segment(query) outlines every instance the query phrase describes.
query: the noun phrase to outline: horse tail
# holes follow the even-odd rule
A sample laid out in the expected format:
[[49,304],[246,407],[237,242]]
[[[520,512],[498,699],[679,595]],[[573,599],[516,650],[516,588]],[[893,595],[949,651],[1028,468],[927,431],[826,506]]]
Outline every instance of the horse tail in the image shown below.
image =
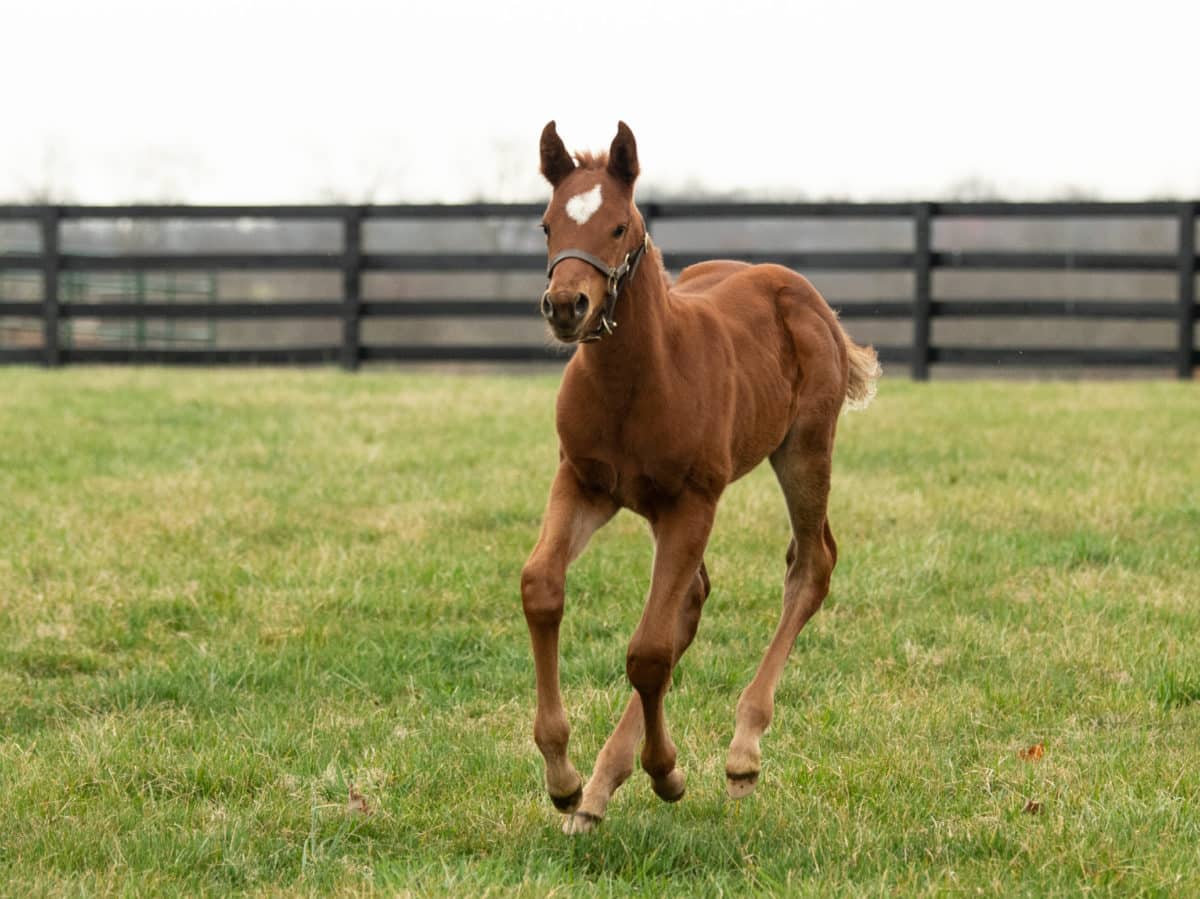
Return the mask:
[[848,335],[845,335],[845,346],[849,361],[849,375],[846,393],[846,407],[852,410],[861,410],[867,408],[876,395],[877,381],[882,372],[875,349],[870,346],[860,346],[853,342]]

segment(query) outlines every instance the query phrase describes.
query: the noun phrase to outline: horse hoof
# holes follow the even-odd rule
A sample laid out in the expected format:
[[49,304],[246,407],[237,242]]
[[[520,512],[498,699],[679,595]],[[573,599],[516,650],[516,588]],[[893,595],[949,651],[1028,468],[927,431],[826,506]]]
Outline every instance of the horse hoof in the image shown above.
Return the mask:
[[660,798],[667,802],[675,802],[681,799],[685,792],[686,784],[685,775],[681,769],[676,768],[662,778],[652,781],[653,790]]
[[603,819],[587,812],[576,812],[567,816],[562,825],[562,830],[564,834],[570,835],[591,833]]
[[733,799],[741,799],[754,792],[760,772],[751,772],[737,773],[726,771],[728,796]]
[[565,814],[572,814],[578,807],[582,797],[583,788],[582,784],[572,793],[566,796],[555,796],[551,793],[550,797],[555,807],[561,812]]

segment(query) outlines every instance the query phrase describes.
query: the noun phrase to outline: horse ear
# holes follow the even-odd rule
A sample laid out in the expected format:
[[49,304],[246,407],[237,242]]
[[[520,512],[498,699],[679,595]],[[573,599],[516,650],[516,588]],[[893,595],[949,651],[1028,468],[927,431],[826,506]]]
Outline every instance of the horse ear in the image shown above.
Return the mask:
[[614,138],[610,147],[607,169],[608,173],[620,181],[632,186],[640,172],[637,156],[636,142],[632,132],[624,122],[619,121],[617,134]]
[[568,175],[575,169],[575,163],[566,149],[556,130],[556,123],[552,120],[545,126],[540,139],[540,171],[550,184],[555,187]]

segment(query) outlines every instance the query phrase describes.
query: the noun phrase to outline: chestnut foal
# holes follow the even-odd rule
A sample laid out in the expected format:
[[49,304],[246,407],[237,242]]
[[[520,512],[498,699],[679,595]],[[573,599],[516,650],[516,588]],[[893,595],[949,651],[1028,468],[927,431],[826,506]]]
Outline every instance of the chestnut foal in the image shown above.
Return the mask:
[[[711,261],[687,267],[672,285],[632,198],[639,167],[634,136],[622,122],[607,155],[569,155],[551,121],[541,134],[541,171],[554,189],[544,217],[550,260],[541,310],[556,340],[580,344],[565,372],[556,404],[560,457],[538,541],[522,572],[521,591],[535,661],[537,701],[534,739],[545,759],[547,788],[556,807],[567,814],[565,833],[588,832],[602,819],[612,794],[632,774],[637,746],[645,738],[640,759],[656,793],[667,802],[680,799],[686,785],[664,717],[664,700],[674,666],[693,639],[710,585],[703,558],[717,503],[725,487],[769,457],[785,497],[791,524],[781,620],[753,679],[740,696],[726,768],[728,792],[737,799],[753,792],[760,770],[760,740],[772,717],[776,685],[797,634],[826,597],[837,550],[826,516],[834,435],[842,404],[864,407],[873,396],[879,368],[874,349],[854,345],[823,298],[805,278],[781,266]],[[567,569],[594,533],[622,507],[647,518],[656,543],[651,582],[644,612],[628,646],[626,672],[634,690],[623,716],[600,752],[586,788],[567,754],[569,727],[559,687],[558,638]]]

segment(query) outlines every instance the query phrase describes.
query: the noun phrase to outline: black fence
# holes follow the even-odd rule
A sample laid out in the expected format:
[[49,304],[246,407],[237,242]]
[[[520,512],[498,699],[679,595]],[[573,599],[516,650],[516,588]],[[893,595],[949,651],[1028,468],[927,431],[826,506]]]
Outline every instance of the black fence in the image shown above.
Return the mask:
[[[0,294],[0,315],[40,318],[43,335],[39,346],[0,347],[0,363],[28,363],[55,366],[73,363],[237,364],[337,363],[351,371],[364,362],[533,362],[563,358],[549,347],[521,345],[374,344],[361,340],[364,319],[408,317],[435,318],[537,317],[536,300],[510,301],[491,298],[364,300],[361,279],[370,272],[541,272],[545,263],[544,253],[364,252],[363,223],[381,220],[468,220],[541,216],[542,206],[535,203],[377,206],[0,206],[0,221],[35,222],[41,236],[37,253],[0,252],[0,270],[35,271],[40,279],[40,301],[15,301]],[[912,248],[900,252],[846,251],[735,253],[749,262],[777,262],[804,272],[911,272],[912,295],[834,304],[844,319],[911,320],[911,343],[877,347],[884,362],[908,364],[913,378],[925,380],[933,363],[976,366],[1147,366],[1173,369],[1180,378],[1190,378],[1200,356],[1195,347],[1197,249],[1195,223],[1200,202],[1120,203],[648,203],[641,206],[650,225],[670,219],[887,219],[911,222]],[[323,253],[162,253],[95,256],[60,251],[62,224],[80,220],[231,220],[340,222],[342,251]],[[164,303],[123,301],[76,303],[62,301],[59,280],[62,272],[247,271],[340,271],[341,296],[329,300],[286,302],[239,301]],[[1175,252],[941,251],[932,242],[934,220],[956,217],[982,219],[1166,219],[1176,223],[1177,241]],[[341,321],[341,340],[334,345],[250,348],[148,348],[63,346],[60,324],[83,316],[89,319],[320,319]],[[1174,301],[1006,299],[985,301],[934,296],[933,274],[948,270],[1154,272],[1175,274],[1178,287]],[[935,344],[931,339],[934,319],[1107,319],[1176,322],[1174,346],[1125,347],[963,346]],[[675,270],[715,254],[673,251],[663,246],[667,266]]]

